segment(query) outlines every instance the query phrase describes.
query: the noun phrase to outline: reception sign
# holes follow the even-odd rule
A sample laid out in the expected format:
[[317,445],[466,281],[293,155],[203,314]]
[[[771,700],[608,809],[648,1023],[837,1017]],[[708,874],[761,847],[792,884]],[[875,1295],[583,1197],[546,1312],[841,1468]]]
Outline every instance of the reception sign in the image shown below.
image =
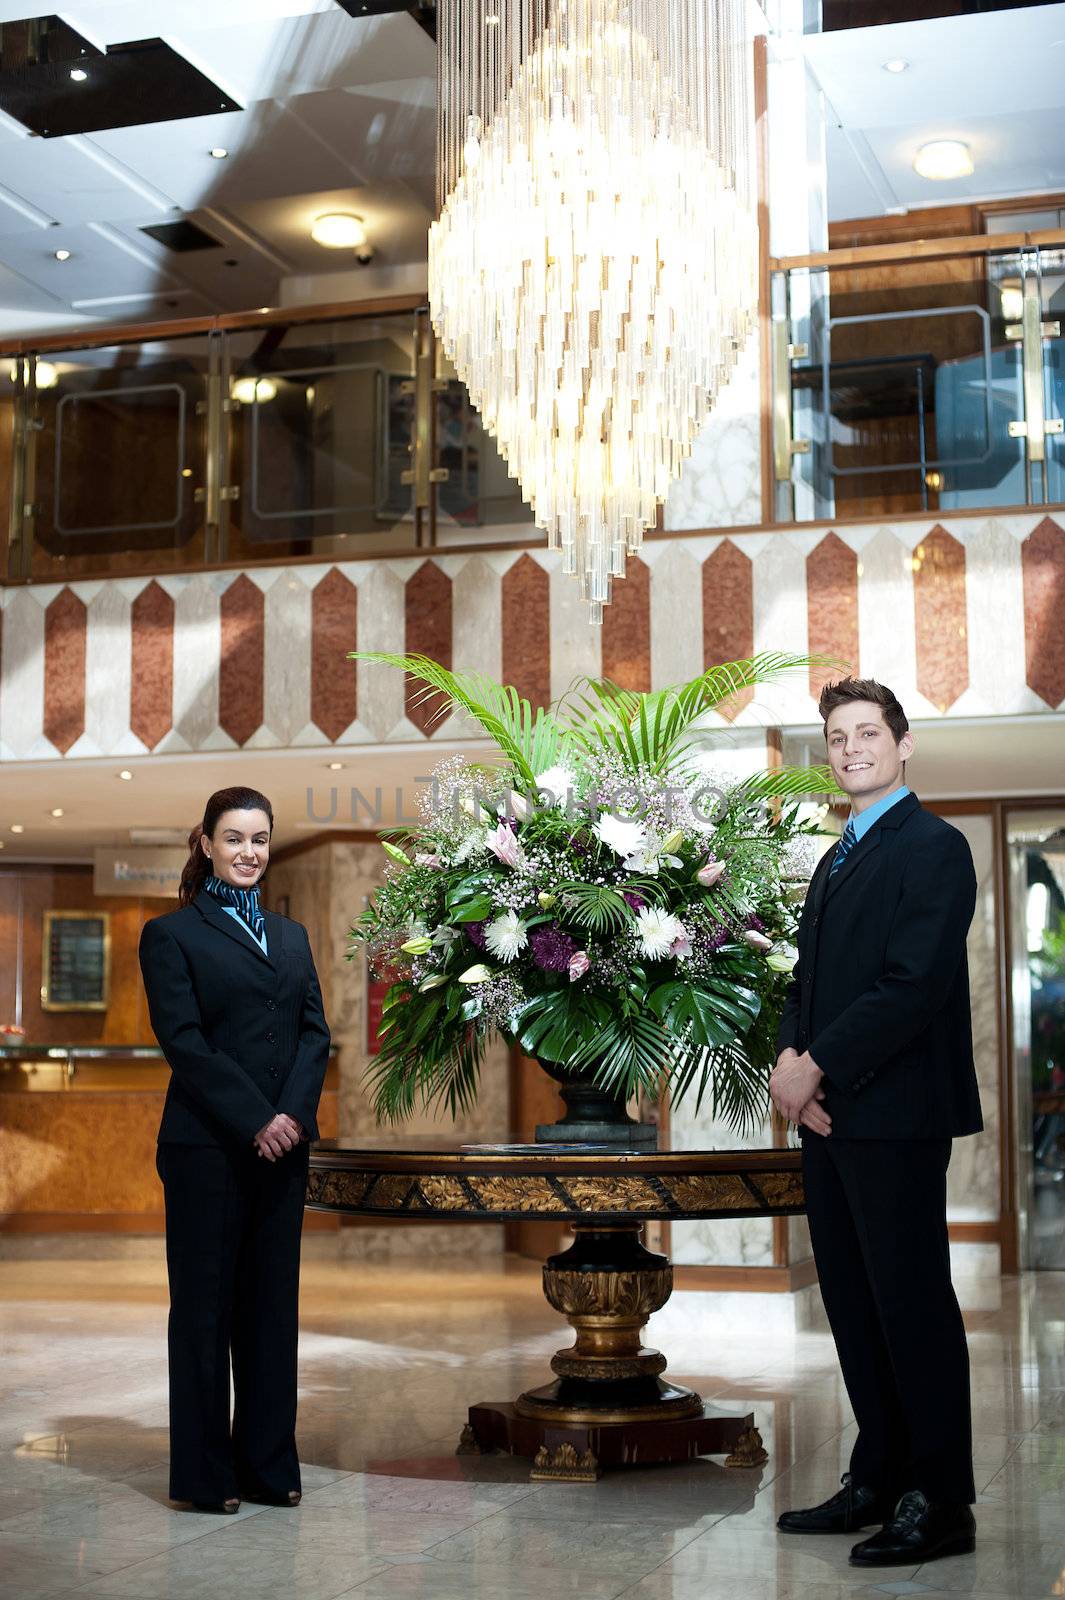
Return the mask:
[[97,847],[94,853],[94,893],[103,896],[159,897],[176,899],[182,870],[189,854],[183,847],[139,846],[120,849]]

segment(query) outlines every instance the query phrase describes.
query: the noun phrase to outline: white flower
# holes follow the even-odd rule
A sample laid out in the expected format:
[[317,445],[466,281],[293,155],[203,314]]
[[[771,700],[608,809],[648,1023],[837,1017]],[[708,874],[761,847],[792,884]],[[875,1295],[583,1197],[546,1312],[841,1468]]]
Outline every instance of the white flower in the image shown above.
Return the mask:
[[487,851],[488,847],[485,832],[481,831],[470,834],[454,852],[451,859],[453,865],[461,865],[473,856]]
[[798,951],[794,945],[785,944],[774,948],[767,954],[767,964],[771,970],[780,973],[791,973],[798,959]]
[[773,941],[763,933],[757,930],[747,930],[740,935],[742,941],[754,950],[763,953],[768,952],[772,947]]
[[[563,765],[556,765],[536,776],[535,783],[537,791],[548,791],[551,797],[550,804],[556,806],[564,806],[571,791],[575,788],[576,780],[574,774]],[[540,803],[548,804],[546,800]]]
[[599,818],[592,830],[602,842],[621,856],[629,858],[646,851],[648,844],[648,833],[643,824],[605,812]]
[[487,949],[494,955],[505,962],[511,962],[527,944],[527,932],[525,923],[520,919],[515,911],[511,910],[502,914],[485,928],[485,941]]
[[671,947],[675,940],[686,937],[686,931],[680,921],[672,914],[652,906],[643,906],[636,913],[637,926],[636,932],[642,953],[651,958],[662,958],[671,954]]

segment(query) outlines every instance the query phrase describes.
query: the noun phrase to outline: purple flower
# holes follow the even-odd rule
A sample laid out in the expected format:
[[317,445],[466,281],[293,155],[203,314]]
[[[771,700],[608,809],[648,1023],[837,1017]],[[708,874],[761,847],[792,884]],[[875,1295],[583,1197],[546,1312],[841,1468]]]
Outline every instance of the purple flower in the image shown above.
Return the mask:
[[637,911],[646,906],[647,902],[645,898],[637,892],[633,891],[622,891],[622,897],[633,910]]
[[468,937],[475,947],[481,950],[486,950],[486,920],[482,921],[470,922],[464,925]]
[[569,971],[571,961],[578,950],[577,942],[553,924],[536,926],[529,932],[529,945],[534,963],[543,971],[564,973]]
[[712,952],[721,948],[729,940],[730,934],[726,925],[718,923],[705,935],[707,948]]
[[758,932],[765,932],[765,924],[758,916],[752,913],[747,918],[745,924],[746,929]]

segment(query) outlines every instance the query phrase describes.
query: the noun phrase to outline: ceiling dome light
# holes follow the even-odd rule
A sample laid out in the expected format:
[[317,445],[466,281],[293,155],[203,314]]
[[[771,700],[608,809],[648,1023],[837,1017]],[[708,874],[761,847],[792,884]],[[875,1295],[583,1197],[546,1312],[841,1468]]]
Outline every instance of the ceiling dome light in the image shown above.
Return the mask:
[[133,773],[127,769],[123,769],[116,775],[121,779],[125,781],[130,781],[133,777]]
[[264,404],[275,399],[277,392],[277,385],[272,379],[248,376],[236,379],[231,386],[232,398],[245,405],[250,405],[255,403]]
[[50,813],[53,818],[61,818],[64,814],[63,808],[55,807],[57,808],[52,808]]
[[925,144],[918,150],[913,162],[914,170],[921,176],[931,180],[949,180],[965,177],[973,173],[974,167],[968,144],[955,140],[936,140]]
[[910,62],[902,58],[893,58],[882,63],[883,70],[892,74],[899,74],[909,69]]
[[366,243],[367,237],[363,219],[356,214],[340,213],[327,213],[316,218],[311,229],[311,239],[325,247],[335,249],[354,249]]
[[17,834],[24,832],[24,825],[17,823],[12,823],[10,830],[11,832]]
[[70,259],[71,255],[70,251],[66,249],[57,249],[54,253],[54,257],[57,262],[64,262]]
[[223,147],[212,147],[208,152],[210,157],[217,160],[227,159],[229,153],[227,149]]
[[75,67],[70,70],[69,76],[72,81],[80,83],[86,81],[88,77],[88,73],[83,68]]

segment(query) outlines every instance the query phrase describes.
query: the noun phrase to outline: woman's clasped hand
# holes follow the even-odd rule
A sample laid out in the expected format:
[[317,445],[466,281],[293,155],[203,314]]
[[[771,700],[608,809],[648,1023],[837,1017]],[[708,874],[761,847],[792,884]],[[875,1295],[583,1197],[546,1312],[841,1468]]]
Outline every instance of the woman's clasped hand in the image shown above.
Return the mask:
[[275,1161],[300,1144],[304,1136],[304,1131],[300,1123],[285,1113],[278,1113],[254,1137],[253,1141],[258,1154],[271,1162]]

